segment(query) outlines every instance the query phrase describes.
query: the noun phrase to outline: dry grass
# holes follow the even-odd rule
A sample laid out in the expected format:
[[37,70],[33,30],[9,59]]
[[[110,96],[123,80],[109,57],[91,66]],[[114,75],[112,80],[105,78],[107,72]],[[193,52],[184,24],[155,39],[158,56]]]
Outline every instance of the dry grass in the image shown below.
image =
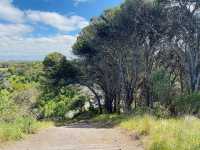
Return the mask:
[[54,125],[53,124],[52,122],[46,122],[48,121],[43,122],[39,122],[31,118],[20,118],[15,121],[16,122],[9,123],[1,122],[0,125],[0,143],[17,140],[24,138],[26,135],[35,133],[41,129],[47,128]]
[[187,116],[182,118],[176,119],[157,119],[151,116],[145,115],[144,116],[132,117],[126,120],[127,121],[122,121],[120,124],[121,127],[136,132],[141,135],[147,136],[149,138],[144,138],[143,142],[146,149],[149,150],[199,150],[200,148],[200,120],[196,118],[191,116]]

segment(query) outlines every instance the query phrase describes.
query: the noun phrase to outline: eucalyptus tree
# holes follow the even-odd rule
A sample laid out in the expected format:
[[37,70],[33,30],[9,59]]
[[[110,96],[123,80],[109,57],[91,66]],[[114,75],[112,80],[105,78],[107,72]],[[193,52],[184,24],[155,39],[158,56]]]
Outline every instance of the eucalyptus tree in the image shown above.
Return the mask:
[[111,43],[112,37],[110,41],[107,38],[106,31],[110,29],[109,27],[112,17],[117,10],[109,10],[104,13],[104,14],[97,18],[93,18],[89,26],[84,29],[83,30],[79,36],[78,39],[73,48],[76,55],[81,56],[81,61],[85,66],[85,73],[87,77],[87,83],[92,83],[91,87],[95,87],[93,86],[96,85],[101,88],[102,92],[103,90],[103,95],[105,99],[105,108],[108,112],[112,112],[113,110],[113,103],[115,103],[116,97],[116,85],[118,82],[117,76],[117,71],[115,63],[113,57],[110,53],[110,48],[114,45]]
[[151,77],[153,69],[155,62],[155,57],[158,52],[160,49],[160,44],[166,35],[166,25],[165,23],[166,19],[166,15],[164,9],[164,8],[161,2],[157,0],[127,0],[123,6],[121,7],[124,7],[124,12],[126,12],[127,19],[126,24],[130,24],[130,26],[135,30],[132,30],[133,39],[131,44],[135,45],[138,52],[142,59],[138,61],[141,63],[142,62],[142,73],[140,76],[141,80],[140,89],[144,92],[142,92],[144,96],[146,103],[147,106],[151,106],[153,105],[152,94],[152,84]]
[[150,78],[154,62],[154,56],[157,49],[156,48],[158,41],[162,38],[163,28],[161,28],[163,21],[163,13],[158,3],[154,3],[154,1],[128,0],[123,5],[113,10],[109,10],[99,17],[92,20],[89,26],[82,31],[74,47],[74,53],[80,55],[89,69],[88,72],[92,72],[89,77],[98,85],[99,85],[104,92],[106,109],[110,112],[112,112],[113,103],[124,106],[124,111],[130,111],[130,109],[134,99],[134,94],[138,87],[139,81],[143,80],[143,86],[142,88],[145,92],[145,98],[148,106],[152,105],[151,94],[151,83]]
[[[125,111],[129,112],[134,98],[134,91],[136,90],[138,81],[140,62],[141,55],[139,53],[139,46],[138,42],[140,41],[139,37],[136,31],[137,27],[132,24],[129,23],[130,17],[126,14],[132,12],[126,12],[124,6],[112,10],[108,10],[102,15],[98,18],[94,18],[91,23],[89,27],[85,28],[79,37],[74,47],[75,54],[77,54],[77,50],[82,51],[78,53],[83,56],[87,65],[90,65],[88,72],[92,72],[92,75],[88,76],[91,78],[99,85],[104,92],[106,110],[109,112],[119,110],[119,107],[122,105]],[[87,44],[84,43],[86,38]]]
[[171,87],[175,87],[175,86],[178,81],[180,89],[179,87],[176,91],[178,95],[180,92],[180,94],[185,92],[185,86],[186,84],[184,80],[185,76],[184,63],[184,54],[181,48],[176,44],[170,42],[169,39],[164,39],[166,40],[162,42],[160,46],[160,49],[156,56],[156,68],[163,67],[168,72],[170,81],[170,85]]
[[169,40],[170,38],[172,44],[176,45],[177,49],[180,53],[179,54],[179,61],[183,63],[180,69],[184,75],[185,82],[187,86],[187,89],[192,92],[198,91],[200,88],[200,55],[200,12],[199,14],[200,6],[200,1],[198,0],[175,0],[169,2],[170,4],[168,8],[167,6],[166,12],[168,16],[168,25],[169,33],[168,31]]

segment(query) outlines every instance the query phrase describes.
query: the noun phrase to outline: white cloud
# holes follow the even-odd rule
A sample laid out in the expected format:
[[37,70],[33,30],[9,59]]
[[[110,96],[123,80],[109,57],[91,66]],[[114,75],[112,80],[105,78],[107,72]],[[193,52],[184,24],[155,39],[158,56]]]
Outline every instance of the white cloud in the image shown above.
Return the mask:
[[76,40],[76,36],[66,35],[45,36],[39,37],[32,37],[28,34],[33,32],[33,28],[31,26],[20,24],[11,24],[7,25],[3,24],[0,24],[0,61],[5,60],[39,60],[43,59],[46,55],[52,52],[59,52],[64,54],[69,58],[70,58],[74,57],[71,50],[72,50],[72,46]]
[[24,21],[24,12],[17,8],[13,6],[12,1],[8,0],[0,0],[0,19],[1,19],[12,22],[16,23],[20,23]]
[[75,36],[65,35],[56,35],[58,36],[48,37],[38,37],[40,38],[32,37],[29,38],[25,37],[16,37],[18,36],[10,37],[0,37],[0,60],[3,55],[5,55],[5,57],[9,56],[13,56],[15,59],[19,57],[15,57],[17,56],[21,56],[21,58],[19,58],[24,60],[28,59],[24,57],[31,57],[32,60],[38,59],[38,57],[42,58],[48,54],[56,51],[64,54],[69,58],[73,57],[71,50],[72,45],[73,45],[76,40],[76,38]]
[[37,11],[31,10],[27,11],[23,11],[19,9],[14,6],[11,0],[0,0],[0,19],[14,23],[30,22],[34,22],[43,23],[50,26],[55,28],[61,31],[73,31],[81,29],[86,26],[88,25],[88,21],[84,18],[80,16],[76,15],[68,16],[64,16],[58,13],[54,12]]
[[79,4],[79,3],[88,2],[92,0],[73,0],[75,5],[75,6]]
[[80,29],[88,25],[88,21],[84,18],[76,15],[67,17],[61,15],[55,12],[50,12],[34,11],[30,11],[32,10],[28,11],[27,10],[26,14],[29,19],[34,22],[38,22],[43,23],[45,24],[53,27],[56,28],[61,31],[74,31],[78,29]]
[[10,59],[14,60],[18,59],[29,60],[27,59],[33,60],[42,59],[46,55],[51,52],[57,51],[62,53],[69,57],[73,57],[71,52],[72,46],[76,40],[76,36],[67,35],[67,33],[63,35],[56,35],[35,37],[31,34],[38,31],[33,30],[36,22],[39,27],[41,23],[55,28],[59,31],[63,31],[67,32],[79,30],[88,25],[88,21],[84,18],[80,16],[74,15],[67,17],[55,12],[51,12],[37,11],[31,10],[23,11],[18,8],[14,6],[11,0],[0,0],[0,20],[7,21],[7,23],[0,22],[0,61]]
[[14,36],[20,36],[24,35],[28,33],[31,33],[33,30],[34,29],[30,26],[22,24],[0,24],[0,37],[7,36],[13,37]]

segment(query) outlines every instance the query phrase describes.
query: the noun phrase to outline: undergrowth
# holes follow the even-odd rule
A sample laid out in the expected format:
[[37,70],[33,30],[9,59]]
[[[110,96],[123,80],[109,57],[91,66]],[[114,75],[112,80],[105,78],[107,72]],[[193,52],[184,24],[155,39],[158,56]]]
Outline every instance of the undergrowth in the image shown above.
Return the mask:
[[42,122],[37,121],[34,119],[30,117],[20,117],[22,118],[18,118],[13,122],[1,122],[0,125],[0,143],[6,142],[9,141],[13,141],[21,139],[25,137],[26,135],[31,134],[32,134],[43,128],[46,128],[53,125],[53,123],[51,122],[46,121]]
[[146,150],[199,150],[200,148],[200,119],[197,118],[192,116],[187,116],[179,118],[160,118],[150,115],[135,115],[129,116],[113,114],[114,115],[100,115],[93,118],[92,121],[97,122],[105,122],[103,123],[109,122],[113,125],[119,126],[122,128],[127,130],[140,136],[143,144]]
[[145,149],[150,150],[199,150],[200,148],[200,120],[197,118],[191,116],[181,117],[183,118],[165,119],[159,119],[148,115],[144,115],[144,116],[131,117],[125,121],[120,122],[120,127],[124,128],[137,133],[142,136],[147,136],[147,138],[143,138],[143,143],[145,147]]

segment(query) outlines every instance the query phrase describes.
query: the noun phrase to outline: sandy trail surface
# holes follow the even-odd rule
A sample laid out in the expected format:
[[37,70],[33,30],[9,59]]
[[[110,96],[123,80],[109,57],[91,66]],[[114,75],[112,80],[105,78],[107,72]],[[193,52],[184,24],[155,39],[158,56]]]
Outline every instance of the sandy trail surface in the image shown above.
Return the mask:
[[78,122],[80,123],[76,123],[65,126],[59,127],[53,127],[39,132],[39,133],[29,136],[25,139],[21,141],[4,146],[6,147],[1,147],[0,150],[143,150],[143,149],[138,139],[133,136],[134,135],[129,135],[123,131],[118,128],[112,128],[98,127],[91,124],[87,122]]

